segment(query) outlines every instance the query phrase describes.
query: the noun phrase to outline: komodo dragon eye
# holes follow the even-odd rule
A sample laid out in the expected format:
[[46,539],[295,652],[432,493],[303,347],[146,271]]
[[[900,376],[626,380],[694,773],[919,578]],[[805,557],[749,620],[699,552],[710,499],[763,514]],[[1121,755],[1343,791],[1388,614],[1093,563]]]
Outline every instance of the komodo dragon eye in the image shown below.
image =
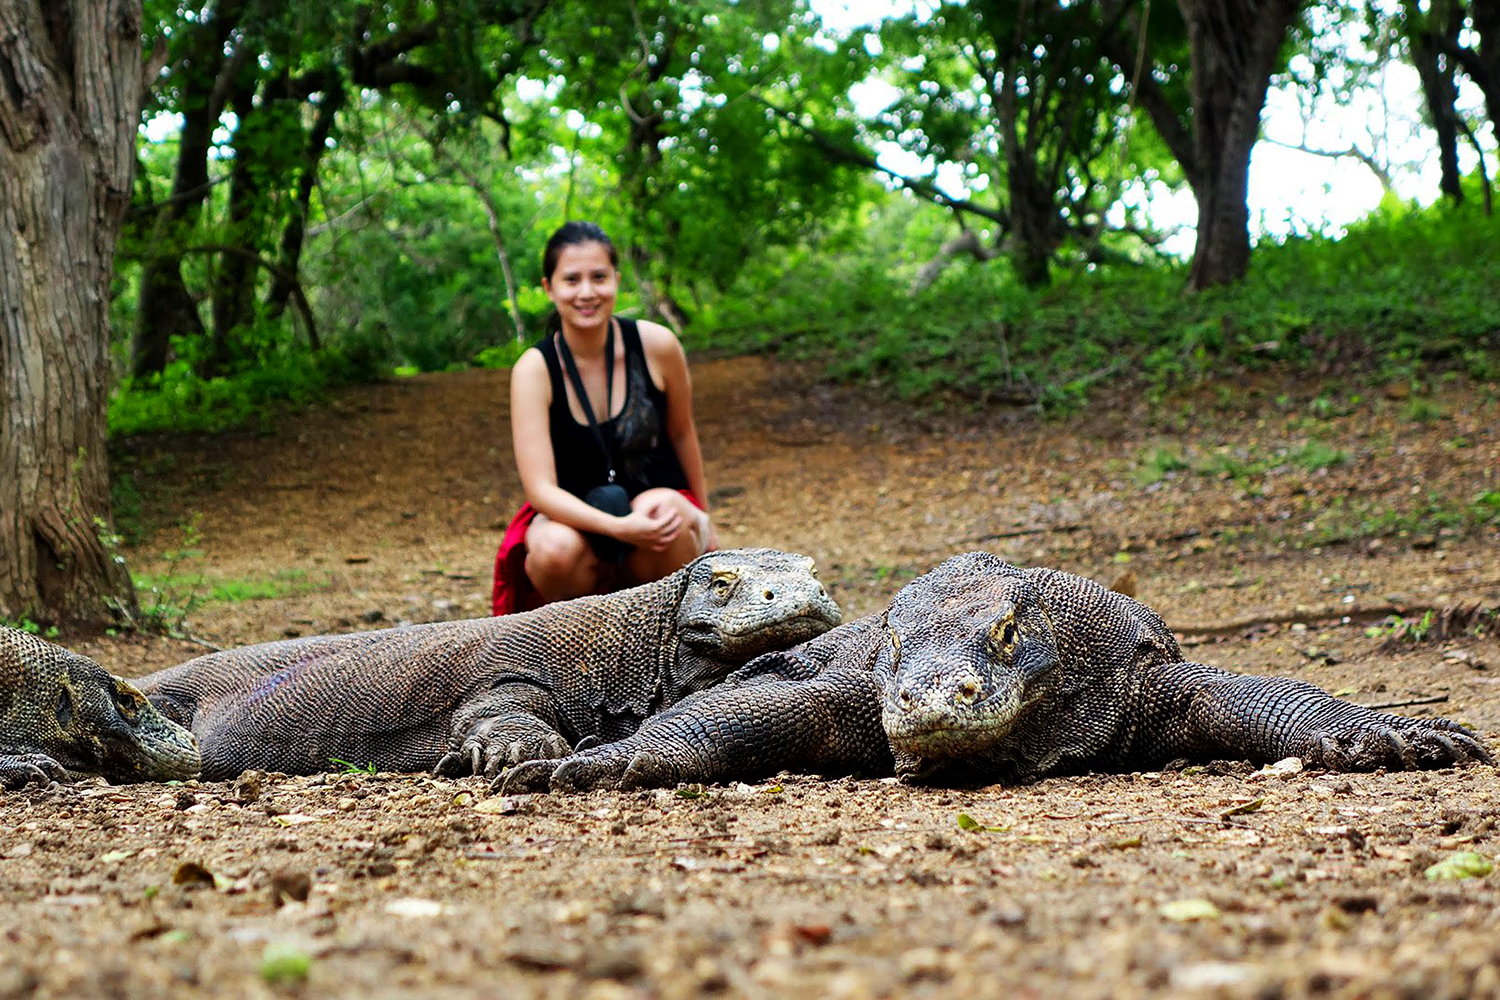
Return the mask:
[[710,585],[711,592],[715,598],[722,601],[727,599],[732,592],[738,577],[731,573],[719,573],[714,576]]
[[128,720],[133,720],[138,712],[139,706],[134,696],[127,691],[119,690],[116,694],[116,702],[121,715]]
[[1018,628],[1013,617],[1008,617],[1002,621],[996,622],[991,628],[989,634],[989,642],[994,653],[997,658],[1003,658],[1011,652],[1018,639]]

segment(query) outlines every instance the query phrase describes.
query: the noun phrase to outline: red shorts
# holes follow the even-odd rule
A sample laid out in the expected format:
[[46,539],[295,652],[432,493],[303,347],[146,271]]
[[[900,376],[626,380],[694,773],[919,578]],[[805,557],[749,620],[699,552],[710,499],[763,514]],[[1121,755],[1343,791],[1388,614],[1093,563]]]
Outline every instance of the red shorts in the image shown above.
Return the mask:
[[[547,603],[536,590],[524,569],[526,553],[525,536],[538,511],[528,502],[523,504],[508,526],[497,552],[492,593],[492,612],[496,616],[535,609]],[[678,490],[700,509],[705,509],[689,490]]]

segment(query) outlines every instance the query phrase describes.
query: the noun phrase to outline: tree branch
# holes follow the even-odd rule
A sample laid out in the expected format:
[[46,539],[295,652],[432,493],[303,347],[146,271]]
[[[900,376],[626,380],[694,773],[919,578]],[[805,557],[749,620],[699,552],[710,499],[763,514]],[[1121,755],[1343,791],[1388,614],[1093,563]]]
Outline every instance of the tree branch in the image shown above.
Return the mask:
[[1335,159],[1346,158],[1354,158],[1366,166],[1377,178],[1387,193],[1393,191],[1393,179],[1388,171],[1372,156],[1351,143],[1347,149],[1322,149],[1309,146],[1304,143],[1289,143],[1264,135],[1263,140],[1271,144],[1315,156]]
[[814,126],[804,123],[795,112],[780,108],[762,97],[754,96],[755,100],[801,131],[821,149],[838,161],[876,171],[890,177],[915,194],[940,205],[972,213],[995,222],[1007,231],[1012,224],[1007,212],[948,195],[928,180],[908,177],[880,164],[872,155],[859,150],[850,149]]

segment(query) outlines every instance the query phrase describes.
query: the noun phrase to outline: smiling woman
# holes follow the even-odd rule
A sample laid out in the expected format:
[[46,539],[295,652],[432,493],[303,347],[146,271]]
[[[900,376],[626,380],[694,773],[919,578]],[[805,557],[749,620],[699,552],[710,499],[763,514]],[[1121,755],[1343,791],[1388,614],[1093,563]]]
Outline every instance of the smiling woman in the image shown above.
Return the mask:
[[659,324],[614,316],[619,278],[617,251],[608,236],[593,222],[569,222],[553,233],[544,250],[542,286],[556,309],[543,338],[517,361],[511,377],[511,417],[516,463],[527,501],[513,519],[497,554],[493,606],[495,615],[525,610],[545,603],[657,580],[715,546],[684,351],[673,332]]

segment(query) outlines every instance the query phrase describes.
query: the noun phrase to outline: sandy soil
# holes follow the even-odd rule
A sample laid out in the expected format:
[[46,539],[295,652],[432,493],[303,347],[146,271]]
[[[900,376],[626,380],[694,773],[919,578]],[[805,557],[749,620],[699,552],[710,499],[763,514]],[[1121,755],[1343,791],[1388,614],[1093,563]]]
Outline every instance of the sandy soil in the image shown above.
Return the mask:
[[[1178,772],[1059,779],[1024,788],[914,789],[883,781],[784,775],[767,784],[580,796],[491,797],[482,781],[393,775],[247,776],[238,782],[114,787],[100,783],[0,794],[0,998],[123,996],[967,996],[1471,997],[1500,995],[1500,874],[1448,882],[1424,874],[1457,851],[1500,856],[1500,784],[1490,766],[1421,774],[1260,773],[1233,763]],[[1367,631],[1392,614],[1500,602],[1500,532],[1462,526],[1461,509],[1500,484],[1500,407],[1495,386],[1448,389],[1414,403],[1400,386],[1371,393],[1235,381],[1149,406],[1130,398],[1062,422],[1009,412],[918,417],[754,359],[697,362],[698,412],[723,543],[772,545],[812,553],[849,616],[877,608],[904,582],[957,550],[980,548],[1117,582],[1163,612],[1198,660],[1305,678],[1367,705],[1419,701],[1400,710],[1455,717],[1500,743],[1500,646],[1491,630],[1389,644]],[[163,597],[179,608],[219,594],[186,615],[192,636],[219,645],[485,613],[494,545],[519,495],[509,456],[504,372],[425,376],[348,393],[268,434],[135,442],[119,460],[144,493],[144,540],[126,554],[137,572],[174,577]],[[193,642],[125,635],[69,643],[127,676],[201,653]],[[1343,451],[1343,464],[1311,470],[1309,440]],[[1160,454],[1194,467],[1149,474]],[[960,830],[960,814],[992,829]]]

